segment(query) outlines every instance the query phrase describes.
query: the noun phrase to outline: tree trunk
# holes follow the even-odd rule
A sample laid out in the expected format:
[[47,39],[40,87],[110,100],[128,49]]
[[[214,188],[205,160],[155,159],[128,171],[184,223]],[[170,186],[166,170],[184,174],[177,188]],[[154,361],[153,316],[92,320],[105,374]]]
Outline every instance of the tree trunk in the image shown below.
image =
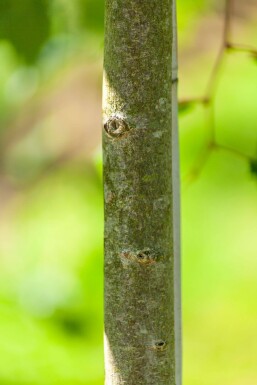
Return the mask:
[[176,79],[177,77],[175,0],[106,0],[106,14],[103,105],[104,111],[103,151],[104,157],[105,237],[105,385],[181,385],[180,319],[179,207],[177,119]]

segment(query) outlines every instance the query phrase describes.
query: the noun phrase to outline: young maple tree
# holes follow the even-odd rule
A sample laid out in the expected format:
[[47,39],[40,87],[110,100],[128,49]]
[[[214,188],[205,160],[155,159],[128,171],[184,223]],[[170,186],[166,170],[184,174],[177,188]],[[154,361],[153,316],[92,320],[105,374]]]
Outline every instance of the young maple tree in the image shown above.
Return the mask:
[[180,291],[179,212],[178,148],[177,121],[177,99],[176,94],[177,80],[176,19],[175,0],[106,0],[103,108],[104,119],[103,142],[105,214],[105,361],[106,385],[181,385]]

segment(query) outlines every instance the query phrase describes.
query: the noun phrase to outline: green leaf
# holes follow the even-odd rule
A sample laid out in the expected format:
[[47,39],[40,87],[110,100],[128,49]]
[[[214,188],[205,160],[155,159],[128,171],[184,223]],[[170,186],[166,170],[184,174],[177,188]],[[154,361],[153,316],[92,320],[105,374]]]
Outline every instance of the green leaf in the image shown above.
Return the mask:
[[193,102],[195,101],[180,101],[178,105],[179,113],[183,113],[187,112],[192,109],[195,103]]
[[90,29],[96,31],[103,31],[104,25],[104,0],[80,0],[80,4],[81,12],[83,27],[86,29]]
[[31,62],[35,60],[42,46],[49,36],[50,24],[46,0],[0,0],[0,39],[6,39],[10,41],[20,55],[24,57],[27,62]]
[[253,173],[254,177],[257,177],[257,159],[253,159],[251,160],[250,161],[250,171],[252,175]]
[[252,60],[257,64],[257,52],[255,53],[256,52],[252,52],[251,55]]

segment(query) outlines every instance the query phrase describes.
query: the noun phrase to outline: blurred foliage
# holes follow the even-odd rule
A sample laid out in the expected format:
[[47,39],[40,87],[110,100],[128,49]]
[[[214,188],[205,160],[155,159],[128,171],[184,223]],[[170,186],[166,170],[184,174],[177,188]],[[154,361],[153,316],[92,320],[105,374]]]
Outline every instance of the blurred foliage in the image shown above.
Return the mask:
[[[102,48],[103,44],[103,0],[21,0],[0,0],[0,201],[1,216],[0,221],[0,385],[103,385],[103,241],[103,214],[100,141],[100,109]],[[256,76],[256,61],[246,53],[227,52],[215,90],[215,97],[211,106],[190,101],[203,96],[219,44],[223,1],[181,0],[178,4],[180,63],[180,96],[186,100],[180,106],[180,127],[182,195],[183,303],[184,337],[184,382],[188,385],[215,385],[223,382],[227,385],[256,385],[256,358],[257,352],[256,327],[257,318],[256,303],[257,284],[256,275],[257,182],[256,175],[257,132],[256,87],[253,80]],[[256,25],[251,18],[254,13],[250,0],[247,13],[237,12],[235,39],[254,45],[257,40]],[[208,148],[210,132],[214,128],[217,142],[225,147]],[[195,178],[189,186],[182,184],[188,174]]]
[[250,169],[252,174],[257,177],[257,162],[256,160],[252,160],[250,163]]
[[49,37],[50,27],[50,23],[46,1],[47,0],[24,0],[20,1],[12,0],[0,0],[0,39],[7,39],[13,44],[18,53],[25,57],[28,62],[33,61],[37,56],[41,47]]
[[103,32],[104,24],[104,0],[80,0],[80,5],[82,17],[82,21],[84,26],[93,30]]

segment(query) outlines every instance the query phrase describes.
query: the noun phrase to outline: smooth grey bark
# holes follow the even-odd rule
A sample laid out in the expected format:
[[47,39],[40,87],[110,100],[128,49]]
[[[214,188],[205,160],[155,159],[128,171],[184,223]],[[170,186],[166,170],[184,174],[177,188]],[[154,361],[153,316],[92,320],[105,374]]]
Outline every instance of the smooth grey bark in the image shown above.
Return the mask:
[[104,123],[103,138],[105,219],[105,385],[180,385],[181,378],[180,295],[178,153],[177,127],[176,70],[176,41],[175,2],[171,0],[106,0],[105,46],[103,104]]
[[175,385],[182,385],[182,311],[181,307],[182,303],[181,298],[181,263],[180,240],[180,188],[179,165],[179,149],[178,126],[178,110],[177,95],[178,73],[177,37],[177,28],[176,1],[174,0],[173,3],[173,26],[172,49],[172,77],[173,81],[172,86],[172,179],[173,201],[173,245],[174,267],[174,301],[175,323]]

